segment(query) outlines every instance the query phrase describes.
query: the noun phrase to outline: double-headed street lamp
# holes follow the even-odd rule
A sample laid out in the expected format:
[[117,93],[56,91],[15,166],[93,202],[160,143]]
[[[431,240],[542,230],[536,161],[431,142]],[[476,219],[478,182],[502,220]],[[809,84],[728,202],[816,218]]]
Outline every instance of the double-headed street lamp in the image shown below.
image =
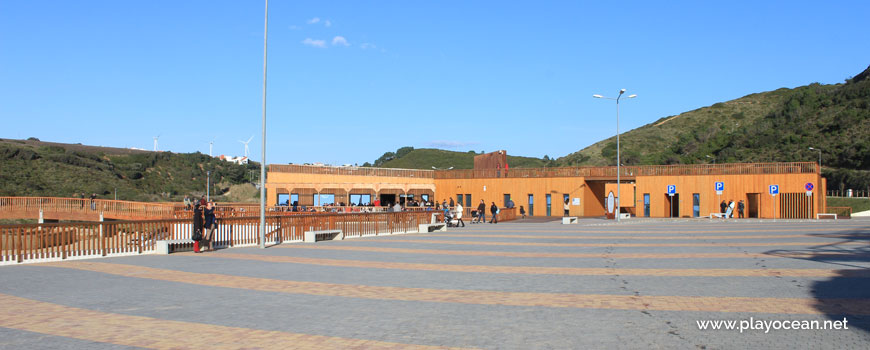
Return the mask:
[[[593,95],[594,98],[598,98],[612,100],[616,100],[616,125],[617,147],[617,187],[616,210],[616,217],[618,223],[620,220],[620,212],[621,214],[620,201],[621,196],[620,187],[620,159],[619,128],[619,103],[621,96],[625,93],[626,89],[621,89],[617,97],[615,98],[606,97],[598,94]],[[626,98],[634,98],[638,95],[632,94]]]
[[712,155],[706,155],[706,158],[708,158],[712,159],[713,164],[715,164],[716,160],[716,158],[711,156]]
[[820,149],[812,147],[810,147],[807,149],[818,151],[819,155],[819,159],[818,163],[819,167],[819,171],[821,171],[821,164],[822,166],[821,157],[821,153],[822,151]]

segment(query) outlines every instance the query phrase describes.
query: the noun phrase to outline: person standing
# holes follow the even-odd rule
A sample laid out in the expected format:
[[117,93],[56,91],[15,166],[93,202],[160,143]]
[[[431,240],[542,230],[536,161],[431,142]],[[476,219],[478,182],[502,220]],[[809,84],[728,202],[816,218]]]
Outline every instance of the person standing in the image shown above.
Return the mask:
[[720,204],[720,213],[722,214],[721,218],[725,218],[726,209],[727,205],[725,201],[726,200],[722,200]]
[[522,218],[523,220],[525,217],[525,210],[523,206],[520,206],[519,210]]
[[496,224],[498,223],[497,215],[499,210],[497,206],[494,202],[490,202],[492,203],[490,209],[490,210],[492,217],[489,223]]
[[85,196],[84,192],[83,192],[79,194],[80,202],[80,209],[83,209],[84,205],[84,202]]
[[184,205],[186,210],[189,211],[191,210],[191,201],[188,195],[185,195],[183,202]]
[[95,200],[97,197],[98,196],[94,193],[92,193],[92,195],[90,197],[90,202],[91,210],[96,210],[96,205]]
[[458,221],[458,224],[462,223],[462,227],[465,227],[465,224],[463,220],[462,221],[463,209],[461,203],[457,203],[456,207],[455,208],[455,217]]
[[738,218],[744,218],[744,214],[745,204],[743,200],[742,199],[738,202],[737,206],[738,212]]
[[725,215],[729,218],[733,218],[734,213],[735,209],[735,202],[732,200],[730,200],[728,204],[727,215]]
[[203,223],[202,208],[198,202],[194,204],[193,219],[193,225],[192,240],[194,240],[194,253],[201,253],[200,245],[202,238],[202,230],[204,226]]
[[203,239],[203,250],[213,251],[213,244],[214,232],[216,228],[215,206],[215,202],[208,202],[206,207],[204,211],[204,221],[205,233]]
[[564,210],[564,215],[562,216],[566,217],[569,216],[569,209],[570,211],[569,204],[569,200],[567,197],[564,202],[563,208]]
[[450,206],[452,209],[455,205],[455,203],[452,197],[450,199]]
[[478,214],[478,222],[482,222],[485,223],[486,221],[485,217],[486,207],[485,202],[482,198],[477,208]]

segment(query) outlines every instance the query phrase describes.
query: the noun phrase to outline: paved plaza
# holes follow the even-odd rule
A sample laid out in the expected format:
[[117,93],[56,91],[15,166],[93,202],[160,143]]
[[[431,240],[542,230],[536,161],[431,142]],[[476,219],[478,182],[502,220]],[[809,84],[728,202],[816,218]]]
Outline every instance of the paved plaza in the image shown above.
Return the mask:
[[[870,343],[870,219],[828,221],[629,220],[620,224],[602,220],[581,220],[580,225],[563,225],[559,222],[525,221],[470,225],[443,233],[396,235],[313,243],[292,243],[267,248],[233,248],[202,254],[145,255],[0,267],[0,349],[105,349],[128,348],[190,349],[372,349],[387,348],[581,349],[588,348],[734,349],[757,348],[867,349]],[[700,330],[697,322],[727,320],[745,324],[841,321],[845,318],[848,329],[788,329]]]

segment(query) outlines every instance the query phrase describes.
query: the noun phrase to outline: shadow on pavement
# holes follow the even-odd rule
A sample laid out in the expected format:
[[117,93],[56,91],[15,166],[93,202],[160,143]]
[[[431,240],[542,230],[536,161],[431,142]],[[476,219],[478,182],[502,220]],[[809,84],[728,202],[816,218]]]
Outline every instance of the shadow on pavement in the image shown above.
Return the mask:
[[[870,296],[870,278],[864,278],[856,277],[855,270],[867,270],[870,263],[870,229],[853,229],[841,232],[813,235],[820,237],[840,239],[839,241],[828,244],[823,244],[803,249],[787,250],[773,250],[764,253],[785,258],[800,259],[834,265],[842,268],[836,270],[837,275],[827,280],[815,281],[810,285],[810,290],[817,301],[815,307],[833,321],[848,319],[848,326],[870,333],[870,316],[866,307]],[[849,310],[854,310],[854,314],[850,314]]]

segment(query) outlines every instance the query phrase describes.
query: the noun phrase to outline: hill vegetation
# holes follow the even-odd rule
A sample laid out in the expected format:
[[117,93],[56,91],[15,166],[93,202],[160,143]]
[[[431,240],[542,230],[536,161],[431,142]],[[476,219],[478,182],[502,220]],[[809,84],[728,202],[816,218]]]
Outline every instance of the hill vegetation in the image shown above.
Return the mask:
[[[430,169],[433,167],[440,169],[445,169],[452,167],[455,169],[472,169],[474,164],[473,157],[480,154],[474,151],[462,152],[449,151],[436,149],[415,149],[412,147],[403,147],[394,152],[387,152],[375,161],[374,164],[365,163],[363,166],[370,166],[390,168],[425,169]],[[510,167],[525,168],[545,167],[551,162],[538,158],[514,156],[508,155],[507,159]]]
[[[621,135],[621,162],[628,165],[655,164],[694,164],[701,163],[818,161],[818,153],[807,148],[812,147],[822,150],[823,175],[828,179],[829,188],[870,188],[870,93],[870,67],[860,74],[842,84],[824,85],[816,83],[792,89],[785,88],[751,95],[661,119]],[[558,165],[614,165],[616,161],[616,143],[613,137],[556,160]]]
[[[185,195],[205,195],[207,171],[211,171],[213,194],[219,196],[229,192],[231,186],[247,183],[250,179],[249,170],[259,169],[257,164],[241,165],[227,162],[198,153],[182,154],[41,142],[35,139],[23,140],[0,139],[0,196],[42,196],[69,197],[81,193],[96,193],[99,198],[113,199],[117,189],[118,199],[148,201],[179,201]],[[248,188],[234,186],[232,192],[253,193]],[[233,201],[242,201],[246,198],[234,197]]]

